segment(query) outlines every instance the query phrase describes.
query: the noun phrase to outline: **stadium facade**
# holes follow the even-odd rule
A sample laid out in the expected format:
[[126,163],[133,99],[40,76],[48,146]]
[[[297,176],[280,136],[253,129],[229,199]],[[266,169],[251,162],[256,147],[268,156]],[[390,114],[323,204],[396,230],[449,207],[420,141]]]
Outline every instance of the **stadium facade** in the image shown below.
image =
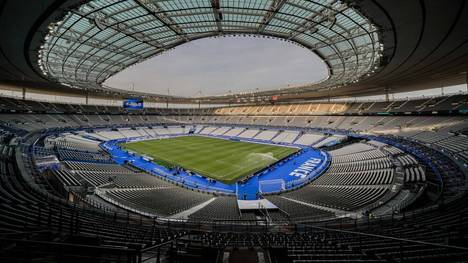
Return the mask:
[[[1,93],[17,95],[0,97],[0,241],[0,258],[5,262],[389,262],[468,262],[466,197],[468,166],[468,97],[467,93],[414,99],[390,100],[390,94],[467,83],[468,53],[468,7],[465,0],[441,1],[229,0],[210,0],[32,1],[0,1],[0,84]],[[224,36],[269,37],[291,42],[316,53],[328,68],[328,78],[322,82],[276,90],[192,98],[120,90],[102,85],[106,79],[131,66],[198,39]],[[53,102],[35,99],[35,94],[81,99],[84,103]],[[384,101],[333,100],[339,98],[365,95],[387,95]],[[122,102],[121,107],[88,102],[110,99]],[[168,107],[151,107],[152,103]]]

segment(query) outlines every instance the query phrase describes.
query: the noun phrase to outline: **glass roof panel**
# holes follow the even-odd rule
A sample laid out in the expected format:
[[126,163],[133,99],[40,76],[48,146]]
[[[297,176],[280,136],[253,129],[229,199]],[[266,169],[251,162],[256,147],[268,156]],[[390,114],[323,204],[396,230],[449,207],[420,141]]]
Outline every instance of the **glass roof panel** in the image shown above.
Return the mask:
[[108,77],[135,63],[140,62],[162,51],[201,37],[226,34],[263,34],[282,38],[288,41],[296,42],[320,54],[330,65],[330,71],[335,74],[323,82],[316,85],[316,89],[340,83],[345,83],[360,77],[379,64],[380,43],[377,28],[358,11],[339,1],[319,0],[286,0],[278,3],[272,0],[219,0],[219,6],[209,0],[124,0],[120,1],[108,0],[93,0],[65,14],[63,20],[54,22],[51,32],[45,37],[40,52],[44,59],[38,60],[38,65],[48,78],[83,88],[100,88],[103,81]]

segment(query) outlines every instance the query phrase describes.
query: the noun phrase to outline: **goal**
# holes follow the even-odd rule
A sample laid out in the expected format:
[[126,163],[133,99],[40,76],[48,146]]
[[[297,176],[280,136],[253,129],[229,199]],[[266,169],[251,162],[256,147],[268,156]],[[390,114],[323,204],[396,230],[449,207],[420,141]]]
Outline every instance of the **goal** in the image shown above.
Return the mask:
[[285,181],[282,179],[273,179],[271,180],[263,180],[259,181],[259,192],[264,193],[277,192],[285,190]]

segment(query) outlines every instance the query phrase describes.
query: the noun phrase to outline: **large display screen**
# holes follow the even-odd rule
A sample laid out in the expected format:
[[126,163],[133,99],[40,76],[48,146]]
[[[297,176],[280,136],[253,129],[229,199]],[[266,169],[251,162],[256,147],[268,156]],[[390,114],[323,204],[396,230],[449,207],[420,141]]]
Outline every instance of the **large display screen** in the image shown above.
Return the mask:
[[125,99],[123,102],[123,107],[129,109],[143,109],[143,100],[141,99]]

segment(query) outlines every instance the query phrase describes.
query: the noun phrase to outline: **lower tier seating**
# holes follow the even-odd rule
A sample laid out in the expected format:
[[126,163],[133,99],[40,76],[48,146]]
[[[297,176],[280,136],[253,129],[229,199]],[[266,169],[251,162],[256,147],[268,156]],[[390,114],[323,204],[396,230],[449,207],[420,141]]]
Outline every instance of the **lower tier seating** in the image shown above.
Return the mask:
[[212,198],[212,195],[197,192],[177,187],[172,188],[156,189],[152,189],[146,190],[140,189],[106,190],[106,195],[119,202],[125,205],[130,205],[135,207],[141,211],[152,213],[158,215],[167,216],[176,214],[207,201]]
[[336,215],[334,213],[319,209],[296,202],[292,201],[280,196],[271,195],[266,197],[267,199],[288,215],[288,217],[292,218],[296,221],[313,221],[319,219],[332,218]]
[[287,193],[281,196],[312,204],[348,211],[352,211],[357,210],[377,201],[380,198],[389,190],[388,187],[376,187],[332,186],[321,186],[309,185],[295,191]]
[[237,198],[235,197],[223,196],[218,197],[207,205],[189,216],[191,219],[204,221],[223,220],[238,220],[242,219],[237,203]]

